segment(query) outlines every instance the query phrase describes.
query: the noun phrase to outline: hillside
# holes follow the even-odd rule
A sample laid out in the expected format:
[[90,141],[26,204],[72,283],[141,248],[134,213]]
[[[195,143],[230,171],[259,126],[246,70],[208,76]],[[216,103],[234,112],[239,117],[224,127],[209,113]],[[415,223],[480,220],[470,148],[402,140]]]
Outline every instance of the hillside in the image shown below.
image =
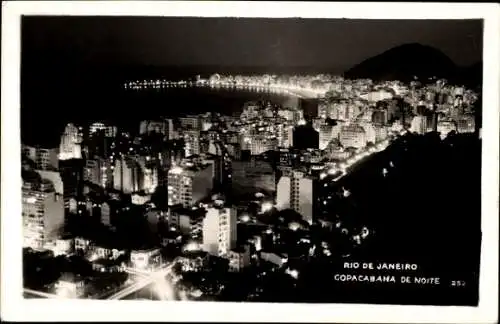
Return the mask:
[[476,83],[481,81],[480,72],[477,68],[478,64],[469,68],[458,67],[453,61],[440,51],[431,47],[413,43],[399,46],[391,49],[368,59],[353,67],[344,73],[344,77],[351,79],[362,78],[368,78],[376,80],[396,80],[407,81],[412,80],[415,75],[423,81],[431,77],[444,78],[463,83]]

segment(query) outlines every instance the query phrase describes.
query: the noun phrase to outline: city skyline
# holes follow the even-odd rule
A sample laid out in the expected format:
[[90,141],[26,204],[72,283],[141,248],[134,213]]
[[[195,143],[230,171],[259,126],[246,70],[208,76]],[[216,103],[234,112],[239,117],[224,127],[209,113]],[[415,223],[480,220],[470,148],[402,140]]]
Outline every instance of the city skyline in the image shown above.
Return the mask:
[[[178,91],[186,91],[203,101],[205,97],[198,89],[219,95],[222,88],[237,92],[272,93],[288,99],[281,103],[265,100],[248,101],[228,115],[215,110],[192,114],[179,112],[173,116],[131,121],[132,130],[97,120],[90,125],[66,124],[58,147],[22,144],[25,281],[24,297],[29,298],[140,299],[163,300],[305,302],[361,302],[379,292],[375,288],[364,287],[361,295],[339,299],[328,293],[315,294],[312,289],[320,283],[340,292],[354,282],[424,285],[433,296],[423,299],[407,294],[397,302],[420,304],[477,304],[477,293],[473,291],[457,299],[437,290],[443,279],[450,285],[477,285],[475,253],[456,256],[459,244],[450,232],[446,237],[454,242],[455,251],[445,247],[441,234],[447,227],[463,234],[466,227],[476,252],[480,233],[469,228],[477,223],[478,194],[467,196],[468,204],[445,216],[441,211],[459,207],[448,200],[460,193],[442,195],[440,205],[425,216],[434,222],[433,228],[417,227],[417,213],[408,211],[406,225],[398,220],[399,209],[407,204],[402,196],[394,201],[365,190],[365,186],[381,187],[388,191],[413,192],[411,196],[422,196],[422,187],[413,181],[400,182],[399,177],[412,177],[418,164],[408,159],[413,153],[425,160],[439,158],[445,165],[456,155],[467,154],[475,171],[465,179],[468,189],[477,188],[481,126],[476,123],[476,114],[481,108],[478,94],[473,90],[436,78],[420,82],[351,80],[329,75],[234,75],[214,74],[207,78],[198,76],[185,80],[132,80],[122,83],[123,93],[140,94],[143,99],[161,91],[166,102]],[[413,270],[413,279],[385,273],[370,275],[349,272],[365,258],[377,260],[376,269]],[[435,251],[422,259],[413,242],[420,230],[427,231],[427,245]],[[465,261],[459,281],[441,278],[438,271],[451,271],[450,265]],[[31,269],[44,262],[57,263],[46,275],[34,274]],[[454,181],[446,171],[441,168],[442,181]],[[438,254],[447,263],[428,263]],[[391,246],[392,237],[396,237],[403,251]],[[437,170],[420,168],[427,177]],[[418,263],[399,262],[414,258]],[[461,213],[457,221],[449,217]],[[304,103],[313,100],[307,108]]]

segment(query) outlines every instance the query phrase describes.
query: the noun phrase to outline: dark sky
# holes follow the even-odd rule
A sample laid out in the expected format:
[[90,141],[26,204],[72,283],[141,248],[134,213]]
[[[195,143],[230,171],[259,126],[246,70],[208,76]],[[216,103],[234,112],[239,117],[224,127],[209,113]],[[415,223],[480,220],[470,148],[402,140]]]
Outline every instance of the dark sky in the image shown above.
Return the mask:
[[23,64],[31,63],[47,67],[67,65],[108,64],[112,62],[118,64],[165,66],[193,65],[252,66],[308,66],[337,69],[341,72],[367,58],[404,43],[420,43],[438,48],[459,65],[471,65],[482,59],[482,22],[469,20],[426,21],[422,20],[381,21],[375,20],[329,20],[201,18],[96,17],[25,17],[22,26],[22,36]]

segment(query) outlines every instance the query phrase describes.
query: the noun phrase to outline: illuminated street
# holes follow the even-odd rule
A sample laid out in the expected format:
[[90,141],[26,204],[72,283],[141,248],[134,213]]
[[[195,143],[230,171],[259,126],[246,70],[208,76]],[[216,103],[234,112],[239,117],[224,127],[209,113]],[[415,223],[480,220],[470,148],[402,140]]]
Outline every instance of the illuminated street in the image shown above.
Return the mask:
[[171,284],[167,282],[166,276],[170,273],[173,265],[168,265],[166,267],[145,275],[136,282],[130,286],[126,287],[110,296],[106,299],[112,300],[116,300],[121,299],[138,291],[151,284],[154,284],[154,286],[161,300],[174,300],[173,288]]

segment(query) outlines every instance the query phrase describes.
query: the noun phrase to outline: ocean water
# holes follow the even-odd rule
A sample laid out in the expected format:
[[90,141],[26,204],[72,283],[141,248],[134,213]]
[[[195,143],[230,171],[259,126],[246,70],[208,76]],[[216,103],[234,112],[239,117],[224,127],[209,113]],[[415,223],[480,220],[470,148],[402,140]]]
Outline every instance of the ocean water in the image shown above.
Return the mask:
[[[77,93],[63,92],[53,94],[52,100],[47,100],[48,94],[41,91],[22,100],[21,113],[21,129],[22,141],[31,143],[56,141],[67,123],[72,122],[84,125],[97,121],[103,121],[117,126],[122,129],[134,132],[138,131],[140,121],[144,119],[153,119],[161,116],[170,117],[176,117],[187,114],[200,114],[206,112],[216,112],[227,115],[238,115],[242,110],[245,103],[249,101],[260,101],[292,107],[300,107],[302,100],[297,97],[283,94],[236,89],[221,89],[188,87],[184,88],[175,88],[140,90],[115,89],[111,90],[96,90],[91,88]],[[37,104],[49,101],[53,104]]]

